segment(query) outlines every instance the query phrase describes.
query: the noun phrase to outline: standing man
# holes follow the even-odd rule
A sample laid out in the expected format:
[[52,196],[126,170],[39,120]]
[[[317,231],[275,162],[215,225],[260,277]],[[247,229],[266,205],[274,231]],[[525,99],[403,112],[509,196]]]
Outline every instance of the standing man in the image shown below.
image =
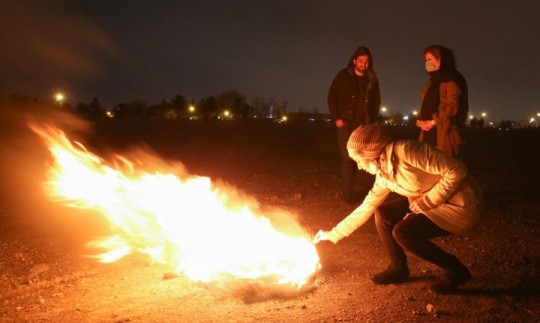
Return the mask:
[[373,60],[370,52],[367,47],[358,47],[355,51],[348,63],[347,67],[338,72],[331,85],[328,95],[328,105],[331,116],[337,128],[338,143],[341,159],[342,185],[342,198],[348,203],[352,204],[360,200],[361,197],[356,195],[354,191],[354,183],[358,170],[355,162],[349,157],[346,146],[350,135],[358,126],[374,123],[378,120],[380,105],[380,92],[378,80],[373,68]]

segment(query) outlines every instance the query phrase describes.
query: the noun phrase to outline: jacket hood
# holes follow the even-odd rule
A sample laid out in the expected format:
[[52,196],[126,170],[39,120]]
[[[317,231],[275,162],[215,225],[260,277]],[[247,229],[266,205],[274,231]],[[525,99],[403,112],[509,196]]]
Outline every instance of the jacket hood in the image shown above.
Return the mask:
[[383,173],[383,177],[387,177],[392,178],[394,177],[394,159],[393,161],[394,155],[394,151],[395,141],[394,141],[385,146],[382,153],[380,157],[380,162]]

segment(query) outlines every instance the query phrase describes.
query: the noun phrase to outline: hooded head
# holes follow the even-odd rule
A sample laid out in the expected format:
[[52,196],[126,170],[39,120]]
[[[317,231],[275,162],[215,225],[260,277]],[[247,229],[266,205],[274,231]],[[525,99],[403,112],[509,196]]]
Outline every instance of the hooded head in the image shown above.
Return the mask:
[[355,50],[355,51],[352,56],[349,60],[347,66],[349,70],[354,70],[354,65],[353,60],[354,60],[358,57],[363,55],[368,56],[370,65],[369,63],[368,71],[374,71],[373,66],[373,59],[371,55],[370,51],[367,47],[361,46]]
[[349,151],[349,156],[352,153],[361,159],[374,159],[379,157],[386,145],[393,141],[393,134],[389,129],[377,124],[370,124],[368,125],[362,125],[354,130],[350,136],[347,144],[347,148]]
[[440,61],[440,66],[439,71],[452,71],[456,69],[456,63],[454,54],[452,50],[448,48],[441,45],[429,45],[424,51],[424,57],[428,53],[432,54],[436,58]]

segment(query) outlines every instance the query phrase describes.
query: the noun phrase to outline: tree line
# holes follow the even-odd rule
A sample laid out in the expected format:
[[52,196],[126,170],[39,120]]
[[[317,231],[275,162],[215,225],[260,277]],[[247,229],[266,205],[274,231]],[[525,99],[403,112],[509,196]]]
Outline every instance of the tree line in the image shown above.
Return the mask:
[[[13,105],[38,104],[55,107],[90,120],[109,117],[121,118],[133,116],[138,117],[169,119],[189,119],[193,120],[216,119],[270,119],[279,120],[288,115],[295,115],[295,119],[320,123],[326,123],[331,122],[329,114],[320,114],[317,107],[306,113],[301,107],[299,112],[288,113],[288,101],[279,102],[273,99],[256,98],[249,103],[245,95],[237,91],[229,91],[216,96],[205,97],[197,101],[188,99],[182,95],[176,95],[169,100],[163,99],[157,103],[149,105],[143,99],[136,99],[129,102],[120,103],[111,109],[104,109],[96,96],[89,102],[80,102],[73,106],[67,102],[61,102],[51,98],[45,100],[27,95],[5,95],[0,93],[0,103]],[[411,114],[406,120],[400,112],[394,115],[381,116],[379,122],[386,124],[406,126],[414,126],[416,117]],[[506,130],[522,127],[509,120],[503,120],[494,127]],[[471,118],[465,125],[474,128],[482,128],[486,127],[484,119]]]
[[148,104],[145,100],[137,99],[127,102],[120,103],[110,109],[104,109],[97,96],[89,102],[80,102],[74,105],[67,102],[59,101],[53,98],[46,100],[23,95],[14,95],[0,96],[3,101],[10,101],[15,104],[37,102],[59,106],[64,110],[74,113],[88,119],[92,119],[108,117],[116,117],[120,118],[130,116],[171,119],[205,119],[228,118],[235,119],[258,118],[280,118],[287,114],[288,101],[279,102],[273,99],[256,98],[252,102],[248,102],[245,95],[237,91],[229,91],[216,96],[205,97],[197,101],[188,99],[184,96],[179,94],[168,100],[164,99],[154,104]]

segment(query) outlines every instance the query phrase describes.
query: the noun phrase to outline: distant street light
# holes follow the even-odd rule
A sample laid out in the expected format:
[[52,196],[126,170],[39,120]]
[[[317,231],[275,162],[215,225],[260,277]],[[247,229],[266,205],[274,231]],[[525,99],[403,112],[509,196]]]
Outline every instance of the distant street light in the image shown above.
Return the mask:
[[62,104],[65,98],[63,93],[59,92],[55,94],[55,100],[60,104]]
[[190,104],[189,108],[188,108],[190,113],[191,113],[195,112],[195,108],[196,110],[195,106],[191,105]]

